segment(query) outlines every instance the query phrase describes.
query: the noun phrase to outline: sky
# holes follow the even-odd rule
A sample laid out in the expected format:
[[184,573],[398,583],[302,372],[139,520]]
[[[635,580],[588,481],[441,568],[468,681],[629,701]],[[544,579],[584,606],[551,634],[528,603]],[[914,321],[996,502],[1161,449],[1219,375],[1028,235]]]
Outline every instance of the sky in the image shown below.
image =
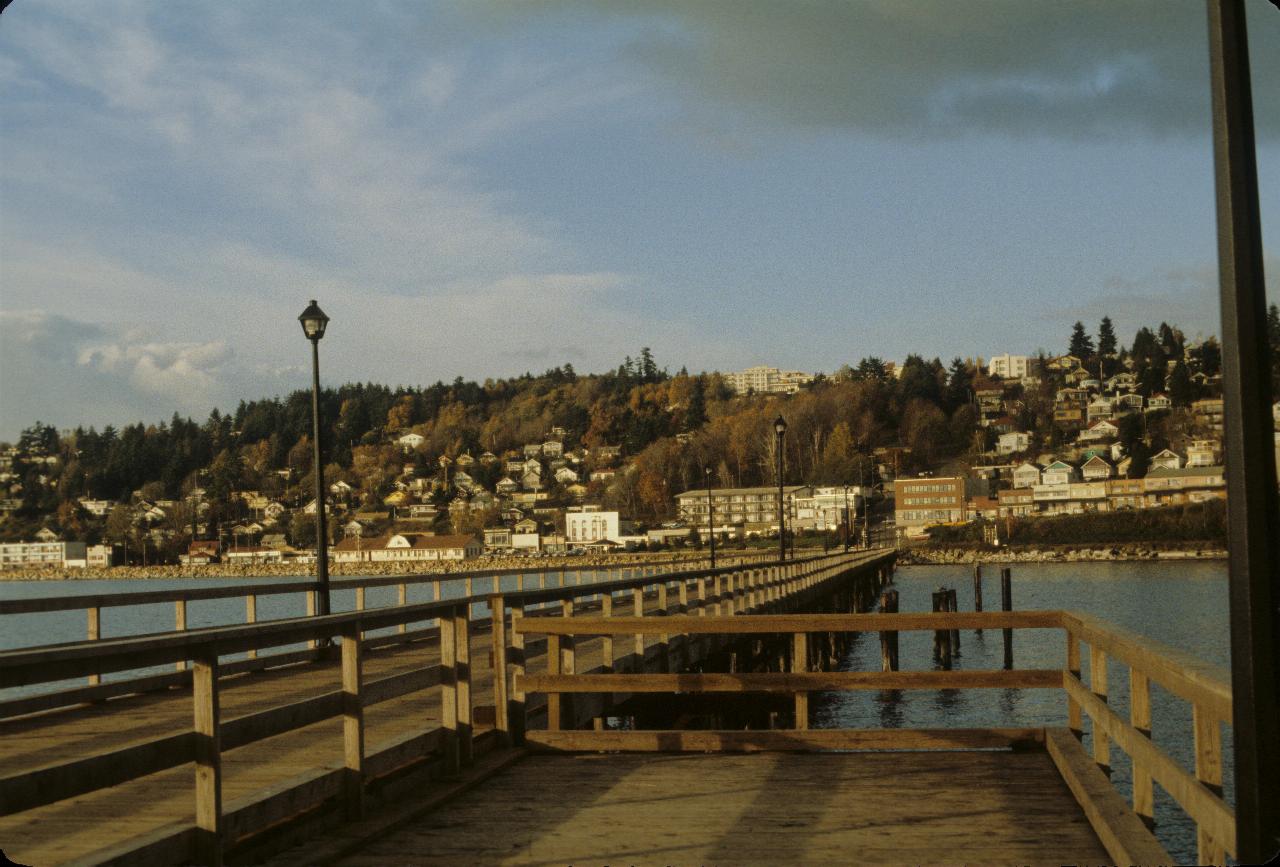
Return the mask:
[[[534,373],[568,362],[580,372],[604,372],[648,345],[662,367],[728,371],[757,364],[824,372],[869,355],[900,361],[911,352],[948,359],[1065,350],[1072,323],[1110,316],[1125,344],[1139,327],[1169,320],[1192,337],[1219,332],[1205,12],[1200,0],[892,0],[695,0],[337,3],[53,2],[17,0],[0,15],[0,440],[39,420],[61,427],[155,422],[310,387],[310,352],[296,318],[313,297],[333,320],[321,345],[321,379],[413,385]],[[1274,284],[1280,248],[1280,10],[1263,0],[1248,0],[1265,262]]]

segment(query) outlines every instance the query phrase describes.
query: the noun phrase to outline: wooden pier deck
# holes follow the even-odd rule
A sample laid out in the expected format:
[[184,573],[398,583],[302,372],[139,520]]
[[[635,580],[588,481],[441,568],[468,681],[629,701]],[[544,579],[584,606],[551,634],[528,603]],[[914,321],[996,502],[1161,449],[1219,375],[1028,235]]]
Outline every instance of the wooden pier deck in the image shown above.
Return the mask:
[[[870,613],[893,564],[893,551],[640,577],[595,586],[551,587],[486,597],[492,617],[473,621],[475,599],[438,601],[293,620],[0,652],[0,686],[18,686],[179,663],[182,682],[159,691],[98,684],[121,697],[0,720],[0,849],[29,864],[311,863],[349,863],[794,862],[1170,863],[1149,828],[1157,782],[1196,824],[1202,863],[1224,863],[1235,843],[1235,815],[1222,797],[1222,724],[1231,718],[1231,692],[1224,671],[1073,611]],[[1063,689],[1069,709],[1065,727],[907,730],[810,729],[809,696],[830,690]],[[961,629],[1062,631],[1067,643],[1064,669],[899,670],[887,653],[884,672],[831,670],[845,635],[874,632],[894,646],[899,630],[953,635]],[[1192,706],[1195,768],[1185,769],[1151,740],[1151,683]],[[1128,719],[1108,704],[1108,659],[1129,667]],[[1126,803],[1105,776],[1117,747],[1133,762],[1132,804]],[[296,645],[321,641],[318,647],[241,660],[234,655]],[[626,699],[627,723],[610,731],[606,708]],[[728,702],[719,694],[771,695],[767,702]],[[388,636],[365,633],[427,622],[434,624]]]
[[424,817],[364,844],[359,852],[335,862],[346,867],[478,864],[562,865],[569,864],[887,864],[962,863],[1042,865],[1111,863],[1110,857],[1051,760],[1044,752],[965,751],[822,754],[779,753],[725,754],[530,755]]

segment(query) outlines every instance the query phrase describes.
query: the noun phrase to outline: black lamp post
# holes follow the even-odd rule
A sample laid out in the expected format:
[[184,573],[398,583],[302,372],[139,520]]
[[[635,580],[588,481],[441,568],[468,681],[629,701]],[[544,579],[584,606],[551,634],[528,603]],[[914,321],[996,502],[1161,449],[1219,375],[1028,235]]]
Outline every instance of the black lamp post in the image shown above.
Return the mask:
[[787,427],[785,420],[780,414],[774,422],[774,427],[776,435],[776,463],[778,490],[778,509],[780,561],[786,561],[786,540],[783,487],[783,440]]
[[711,477],[712,471],[710,467],[705,467],[704,472],[707,484],[708,528],[710,543],[710,568],[714,570],[716,567],[715,552],[715,539],[712,496],[711,485]]
[[323,338],[329,319],[313,299],[299,317],[305,336],[312,342],[313,371],[312,415],[313,419],[313,463],[316,496],[317,564],[317,580],[320,585],[318,612],[323,617],[331,612],[328,567],[327,534],[325,504],[325,492],[320,437],[318,342]]

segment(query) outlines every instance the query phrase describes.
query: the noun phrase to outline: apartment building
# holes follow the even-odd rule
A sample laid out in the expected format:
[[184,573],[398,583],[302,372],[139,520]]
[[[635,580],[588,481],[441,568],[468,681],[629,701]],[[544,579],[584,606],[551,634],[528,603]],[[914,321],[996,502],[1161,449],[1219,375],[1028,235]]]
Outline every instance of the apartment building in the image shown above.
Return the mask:
[[775,367],[757,366],[738,372],[726,374],[726,379],[738,394],[757,393],[794,393],[813,380],[813,375],[800,371],[783,371]]
[[[743,525],[746,533],[777,532],[778,487],[711,489],[710,498],[718,533],[721,525]],[[703,488],[684,492],[676,496],[680,518],[691,526],[704,528],[708,520],[708,490]],[[789,525],[796,513],[796,500],[812,496],[812,486],[792,485],[783,487],[784,508]]]
[[0,543],[0,568],[46,567],[69,568],[83,568],[87,566],[87,545],[82,542],[43,541],[39,542]]
[[1020,380],[1026,377],[1038,374],[1038,361],[1034,358],[1022,355],[1011,355],[1007,353],[1003,355],[991,358],[988,365],[988,373],[993,376],[998,376],[1003,379],[1012,380]]
[[930,477],[917,479],[898,478],[895,485],[895,520],[899,530],[909,535],[917,535],[929,525],[964,521],[966,517],[965,479],[961,477]]

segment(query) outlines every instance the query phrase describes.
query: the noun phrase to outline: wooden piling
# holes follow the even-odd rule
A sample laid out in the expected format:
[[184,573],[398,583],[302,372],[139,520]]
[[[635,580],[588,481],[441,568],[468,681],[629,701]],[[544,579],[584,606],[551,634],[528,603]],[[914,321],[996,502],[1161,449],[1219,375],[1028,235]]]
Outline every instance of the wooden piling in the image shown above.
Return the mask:
[[[982,587],[982,567],[980,563],[975,563],[974,568],[973,580],[974,592],[974,612],[982,612],[983,608]],[[982,635],[982,628],[975,631],[978,636]]]
[[[952,665],[951,635],[950,630],[934,630],[933,646],[934,650],[934,661],[942,666],[946,670],[951,670]],[[936,613],[946,611],[949,604],[948,591],[941,587],[932,594],[932,611]]]
[[[953,656],[961,656],[960,632],[957,628],[950,631],[950,639]],[[954,613],[958,613],[957,589],[952,588],[947,591],[948,611]]]
[[[1012,611],[1011,578],[1011,570],[1008,566],[1001,569],[1001,610],[1007,612]],[[1007,627],[1003,632],[1003,668],[1010,671],[1013,667],[1013,631]]]
[[[898,671],[898,633],[894,631],[882,631],[879,633],[881,651],[882,671]],[[878,609],[880,613],[898,613],[898,590],[888,589],[881,593]]]

